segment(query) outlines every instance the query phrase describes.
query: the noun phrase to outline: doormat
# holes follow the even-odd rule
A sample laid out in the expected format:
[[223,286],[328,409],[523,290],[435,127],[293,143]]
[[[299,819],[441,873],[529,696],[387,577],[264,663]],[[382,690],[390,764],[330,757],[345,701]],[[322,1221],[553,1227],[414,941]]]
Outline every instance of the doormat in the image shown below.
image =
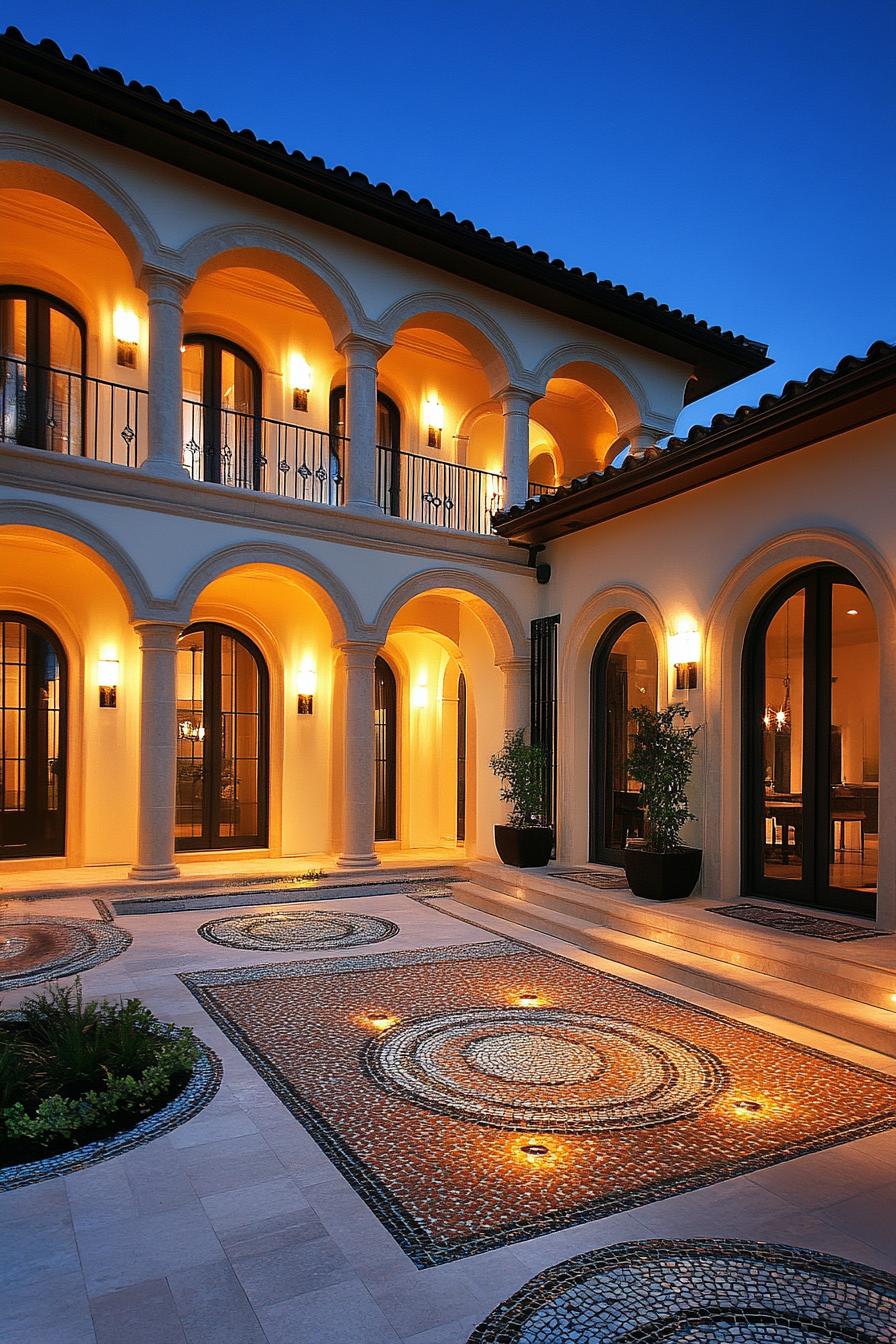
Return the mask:
[[784,910],[776,910],[757,905],[743,904],[726,907],[709,908],[709,912],[779,931],[836,942],[846,942],[886,936],[886,931],[870,927],[866,928],[838,920]]
[[549,875],[563,878],[565,880],[573,881],[602,890],[611,890],[626,891],[630,890],[626,877],[622,874],[595,872],[588,870],[571,870],[567,871],[552,871]]

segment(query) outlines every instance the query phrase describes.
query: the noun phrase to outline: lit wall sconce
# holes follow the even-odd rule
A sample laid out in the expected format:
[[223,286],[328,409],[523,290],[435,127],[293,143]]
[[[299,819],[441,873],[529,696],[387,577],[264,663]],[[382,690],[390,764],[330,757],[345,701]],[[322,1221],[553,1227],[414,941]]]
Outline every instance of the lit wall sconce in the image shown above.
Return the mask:
[[113,314],[113,332],[117,345],[117,362],[119,366],[136,369],[140,329],[139,317],[133,311],[122,307],[117,307]]
[[178,735],[182,740],[203,742],[205,734],[205,729],[203,724],[189,720],[181,720],[178,725]]
[[97,662],[97,676],[99,687],[99,707],[104,708],[117,708],[117,688],[120,666],[118,659],[104,658]]
[[442,433],[444,425],[444,409],[435,394],[431,394],[424,403],[424,422],[427,428],[427,443],[430,448],[441,449]]
[[410,699],[411,707],[415,709],[422,709],[427,707],[429,700],[428,685],[424,682],[420,682],[412,687],[410,695]]
[[304,412],[308,411],[308,396],[312,383],[312,374],[310,366],[305,358],[300,354],[291,354],[289,361],[289,378],[293,391],[293,409]]
[[677,691],[697,689],[697,666],[700,660],[700,635],[696,629],[679,631],[669,636],[669,656],[676,673],[676,687]]
[[297,714],[302,715],[308,715],[313,714],[313,703],[317,685],[317,674],[315,669],[309,666],[304,666],[299,672],[296,678],[297,706]]

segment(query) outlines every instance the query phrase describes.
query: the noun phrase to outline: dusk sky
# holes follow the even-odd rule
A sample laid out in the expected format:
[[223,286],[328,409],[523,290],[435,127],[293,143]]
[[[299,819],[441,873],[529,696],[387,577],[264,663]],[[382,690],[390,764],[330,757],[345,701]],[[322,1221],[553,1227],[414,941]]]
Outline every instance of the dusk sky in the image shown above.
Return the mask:
[[892,0],[753,0],[747,2],[631,0],[626,4],[504,2],[302,4],[268,0],[251,3],[158,0],[138,7],[87,0],[17,0],[2,7],[3,25],[15,24],[32,42],[49,35],[70,55],[78,53],[227,121],[406,190],[491,230],[770,345],[775,367],[687,410],[678,429],[741,404],[880,338],[896,339],[896,274],[893,263],[896,210],[896,3]]

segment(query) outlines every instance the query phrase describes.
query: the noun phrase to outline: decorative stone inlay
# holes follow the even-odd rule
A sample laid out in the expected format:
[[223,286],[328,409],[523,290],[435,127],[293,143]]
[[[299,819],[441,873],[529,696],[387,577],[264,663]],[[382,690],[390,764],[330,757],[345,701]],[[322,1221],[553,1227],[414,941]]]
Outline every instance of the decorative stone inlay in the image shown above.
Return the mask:
[[623,1243],[577,1257],[545,1270],[494,1311],[471,1335],[468,1344],[807,1344],[878,1344],[896,1340],[896,1277],[836,1257],[785,1246],[730,1240],[694,1240]]
[[203,938],[220,945],[247,950],[269,951],[324,950],[334,948],[343,948],[384,941],[399,933],[398,926],[390,920],[347,912],[288,910],[229,917],[211,921],[201,926],[198,931]]
[[[606,1131],[666,1123],[689,1115],[709,1104],[728,1083],[725,1069],[713,1054],[699,1046],[648,1026],[599,1015],[550,1009],[476,1008],[401,1023],[368,1044],[364,1063],[382,1085],[432,1109],[503,1128],[528,1128],[548,1132]],[[600,1077],[600,1090],[587,1086]]]
[[113,958],[125,950],[131,944],[131,936],[113,923],[47,915],[35,916],[7,914],[0,918],[0,990],[22,987],[65,976],[73,976]]

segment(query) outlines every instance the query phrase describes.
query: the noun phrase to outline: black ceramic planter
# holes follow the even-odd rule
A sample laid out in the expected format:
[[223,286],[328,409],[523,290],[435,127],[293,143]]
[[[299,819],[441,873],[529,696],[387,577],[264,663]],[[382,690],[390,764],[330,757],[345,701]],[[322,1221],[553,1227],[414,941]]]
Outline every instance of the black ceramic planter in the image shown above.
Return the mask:
[[507,826],[495,826],[494,830],[496,847],[500,858],[506,864],[522,868],[546,866],[550,859],[554,843],[553,829],[549,827],[535,827],[520,829]]
[[700,872],[703,852],[699,849],[683,848],[665,853],[657,853],[639,846],[623,850],[623,863],[628,884],[634,894],[645,899],[660,900],[682,899],[690,895],[695,888]]

